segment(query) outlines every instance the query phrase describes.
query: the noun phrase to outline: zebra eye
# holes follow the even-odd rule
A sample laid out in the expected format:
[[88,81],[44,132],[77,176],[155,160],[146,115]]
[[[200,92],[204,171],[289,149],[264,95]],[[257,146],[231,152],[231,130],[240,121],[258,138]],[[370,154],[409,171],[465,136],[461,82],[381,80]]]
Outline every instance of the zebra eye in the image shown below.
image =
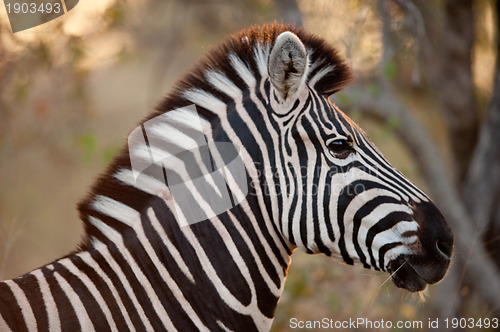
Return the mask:
[[331,154],[335,157],[340,159],[344,159],[348,157],[353,150],[352,146],[352,142],[348,139],[337,139],[331,141],[327,143],[327,146]]

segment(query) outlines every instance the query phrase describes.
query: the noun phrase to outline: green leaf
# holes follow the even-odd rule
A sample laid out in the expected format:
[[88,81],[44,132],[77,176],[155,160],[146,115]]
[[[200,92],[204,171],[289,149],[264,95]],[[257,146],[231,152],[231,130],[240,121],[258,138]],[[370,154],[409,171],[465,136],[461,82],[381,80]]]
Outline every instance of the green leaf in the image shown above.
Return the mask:
[[327,301],[329,305],[331,311],[333,312],[337,312],[339,308],[339,299],[334,295],[329,295],[327,299]]
[[381,139],[385,139],[391,137],[398,128],[399,128],[400,124],[400,120],[399,116],[395,115],[391,115],[386,121],[381,134]]
[[368,92],[369,92],[371,96],[376,97],[379,95],[380,91],[380,89],[378,85],[374,83],[372,83],[368,85]]
[[16,84],[14,88],[15,99],[18,101],[24,101],[28,95],[30,84],[30,80],[28,79],[22,79],[24,80],[19,80]]
[[394,61],[393,60],[389,60],[385,65],[383,69],[383,73],[385,77],[389,80],[391,80],[395,77],[396,73],[397,67]]
[[400,120],[399,116],[396,115],[392,115],[387,119],[386,123],[386,127],[387,127],[393,131],[398,129],[400,125]]
[[81,148],[83,152],[83,159],[85,164],[88,165],[92,161],[93,157],[95,154],[97,149],[98,143],[97,137],[92,133],[85,133],[87,134],[83,134],[78,137],[78,144]]
[[344,105],[348,105],[350,104],[350,100],[348,96],[345,92],[341,91],[342,92],[337,92],[334,96],[335,100],[337,100],[340,104]]
[[122,146],[118,144],[114,144],[114,145],[109,146],[104,150],[102,155],[102,159],[105,164],[107,164],[112,161],[115,156],[120,152],[120,147]]

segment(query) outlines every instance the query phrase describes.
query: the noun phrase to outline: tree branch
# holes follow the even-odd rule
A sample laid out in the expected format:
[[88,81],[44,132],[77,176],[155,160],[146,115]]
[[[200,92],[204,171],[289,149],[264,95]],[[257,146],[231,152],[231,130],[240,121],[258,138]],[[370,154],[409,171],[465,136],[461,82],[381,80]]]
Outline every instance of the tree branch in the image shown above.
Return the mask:
[[[393,0],[406,14],[415,16],[415,38],[418,52],[429,81],[436,91],[446,118],[454,157],[454,167],[458,183],[453,183],[434,144],[420,124],[396,97],[393,85],[382,76],[377,78],[382,91],[381,96],[373,100],[361,101],[370,94],[365,93],[363,98],[355,102],[358,109],[366,109],[367,113],[376,114],[383,119],[397,117],[400,121],[399,135],[413,154],[429,186],[431,194],[454,229],[456,244],[454,264],[450,270],[448,279],[440,289],[446,295],[438,298],[442,302],[437,306],[444,315],[456,314],[462,305],[460,290],[463,284],[473,286],[482,299],[500,313],[500,300],[491,294],[500,294],[500,274],[491,258],[486,251],[482,241],[485,228],[473,223],[475,217],[484,211],[467,209],[461,197],[458,184],[463,184],[477,140],[478,124],[478,115],[474,94],[471,64],[471,52],[474,40],[473,27],[472,0],[445,0],[444,8],[432,8],[429,3],[415,3],[409,0]],[[387,59],[385,54],[395,47],[391,43],[400,41],[391,37],[394,33],[390,30],[392,17],[387,9],[387,2],[379,0],[379,9],[382,22],[383,49],[382,66]],[[477,170],[473,167],[472,172],[482,179],[489,174],[480,163]],[[487,141],[489,137],[484,138],[485,151],[491,151],[492,143]],[[493,191],[499,185],[490,181],[487,185]],[[492,192],[489,198],[492,202],[499,197]],[[474,187],[476,178],[466,185]],[[480,207],[479,197],[475,197],[476,206]],[[443,16],[442,20],[436,19],[440,12]],[[492,133],[498,126],[491,124]],[[444,25],[440,27],[440,21],[444,21]],[[425,26],[418,27],[423,21]],[[450,303],[450,294],[454,296]]]
[[[407,0],[394,0],[406,14],[415,16],[415,21],[423,21],[426,26],[414,32],[421,66],[432,88],[436,90],[435,95],[442,105],[442,110],[447,123],[454,160],[454,166],[457,183],[461,185],[464,181],[473,152],[478,138],[479,114],[474,91],[472,69],[472,53],[474,41],[474,23],[472,7],[472,0],[445,0],[442,19],[437,18],[435,13],[429,13],[430,8],[429,2],[414,2]],[[440,21],[445,22],[441,26]]]

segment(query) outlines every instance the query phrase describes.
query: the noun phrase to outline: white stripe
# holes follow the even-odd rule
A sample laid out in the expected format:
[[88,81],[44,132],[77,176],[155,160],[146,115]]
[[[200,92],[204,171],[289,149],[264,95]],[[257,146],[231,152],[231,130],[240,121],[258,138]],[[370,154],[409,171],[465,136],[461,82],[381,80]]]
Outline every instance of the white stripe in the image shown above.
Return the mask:
[[221,92],[226,94],[232,98],[237,99],[241,98],[242,92],[236,85],[223,74],[217,71],[212,71],[205,72],[205,76],[208,82],[215,88]]
[[202,132],[206,131],[210,125],[210,122],[205,119],[201,116],[196,111],[182,111],[176,108],[176,110],[166,113],[168,117],[168,121],[173,124],[181,127],[185,127],[190,129]]
[[[109,278],[102,270],[97,263],[93,258],[89,252],[82,252],[77,254],[82,260],[98,274],[102,281],[104,281],[110,290],[112,294],[113,298],[117,303],[120,310],[121,315],[124,317],[127,327],[133,332],[135,331],[135,327],[134,327],[126,309],[117,290]],[[104,246],[96,239],[94,239],[93,243],[95,247]],[[136,308],[130,308],[133,310]]]
[[[408,255],[413,254],[410,249],[406,246],[402,245],[399,245],[387,251],[384,255],[384,267],[379,267],[382,269],[386,271],[390,262],[394,260],[398,257],[402,255]],[[378,253],[378,249],[374,254],[374,258],[379,262],[380,262],[380,257],[378,257],[379,251]],[[379,237],[381,238],[376,241],[379,242],[385,241],[385,237]],[[375,239],[374,242],[375,244]]]
[[311,88],[314,88],[315,84],[326,75],[332,71],[334,70],[334,66],[327,66],[318,71],[313,77],[309,79],[308,84]]
[[[250,176],[255,187],[262,192],[259,176],[252,159],[250,155],[244,146],[228,120],[226,112],[220,115],[222,127],[235,145],[241,148],[241,155],[247,172]],[[262,195],[257,195],[258,202],[267,228],[282,256],[285,260],[290,258],[288,254],[278,238],[272,224],[273,222],[267,213]],[[247,113],[241,105],[241,97],[236,103],[236,107],[243,120],[249,127],[255,138],[259,142],[259,146],[262,147],[264,143],[262,137]],[[239,205],[246,213],[252,223],[257,234],[260,239],[264,239],[261,228],[254,215],[247,201],[243,200]],[[272,251],[267,241],[261,241],[266,252],[271,253],[269,257],[280,279],[284,278],[282,267],[274,255],[271,255]],[[275,196],[271,198],[275,207],[272,212],[274,220],[278,220],[276,216],[278,212],[277,199]],[[236,191],[238,192],[237,197],[241,196],[240,188],[234,186]],[[264,153],[265,162],[269,163],[266,153]],[[268,183],[274,183],[274,179],[270,178]],[[209,135],[207,139],[210,144],[212,139]],[[230,180],[232,175],[228,172]],[[233,179],[227,183],[234,182]],[[271,184],[270,188],[275,188]],[[263,112],[266,110],[263,107]]]
[[163,198],[164,200],[168,200],[172,198],[170,191],[165,183],[157,179],[146,174],[142,174],[138,178],[134,180],[133,172],[128,169],[123,168],[113,175],[113,176],[120,181],[125,184],[131,186],[148,193]]
[[232,53],[229,54],[229,59],[232,66],[238,74],[240,77],[247,85],[250,89],[256,85],[256,80],[254,75],[243,62],[236,54],[232,52]]
[[[396,228],[396,232],[400,235],[405,233],[406,232],[417,232],[419,228],[419,224],[415,221],[402,221],[397,223],[394,227]],[[402,237],[401,241],[407,245],[413,243],[417,240],[418,240],[418,236],[417,235],[413,235],[409,237]]]
[[[378,182],[385,185],[389,187],[399,195],[401,200],[408,201],[410,192],[409,192],[399,184],[397,184],[394,178],[389,178],[389,175],[393,175],[391,174],[393,167],[391,166],[388,170],[382,166],[375,160],[370,157],[371,156],[366,155],[362,149],[358,149],[356,150],[360,157],[360,161],[367,170],[371,170],[378,178]],[[373,165],[368,165],[367,162],[370,161]],[[415,197],[416,201],[421,201]]]
[[269,47],[268,45],[264,45],[259,42],[257,42],[253,49],[254,51],[254,58],[258,69],[263,81],[268,75],[267,61],[269,54]]
[[[355,215],[359,210],[362,207],[370,200],[378,196],[387,196],[396,199],[400,199],[397,195],[390,191],[378,188],[373,188],[364,191],[355,196],[345,210],[343,223],[345,228],[345,240],[346,250],[352,258],[359,262],[358,254],[354,246],[353,236],[354,232],[354,222],[347,222],[353,220]],[[369,252],[365,245],[366,238],[368,230],[374,223],[369,224],[364,218],[360,225],[358,232],[357,240],[365,257],[369,257]],[[400,238],[393,238],[391,242],[394,242]]]
[[[325,218],[325,208],[318,208],[317,210],[318,216],[318,220],[321,220],[323,222],[319,222],[319,230],[320,234],[324,234],[321,238],[324,245],[328,248],[332,249],[332,239],[329,238],[328,231]],[[318,188],[325,188],[326,185],[327,175],[329,171],[328,167],[321,167],[320,171],[319,178]],[[318,204],[322,204],[325,200],[325,191],[321,189],[321,195],[318,199]],[[332,231],[334,239],[338,239],[339,236],[337,228],[332,226]],[[321,163],[326,165],[326,159],[323,154],[321,157]],[[328,219],[330,222],[336,219],[328,216]]]
[[[190,105],[190,106],[179,108],[166,112],[161,115],[156,117],[148,121],[158,120],[161,122],[165,122],[174,125],[187,128],[195,131],[204,132],[205,127],[209,126],[209,122],[198,114],[194,105]],[[154,121],[155,123],[159,121]]]
[[226,104],[211,94],[205,91],[198,88],[193,88],[187,90],[183,92],[183,97],[190,101],[196,105],[204,108],[215,113],[215,114],[219,114],[226,111]]
[[[405,193],[403,196],[407,198],[409,193],[413,200],[417,203],[421,201],[427,202],[429,200],[425,194],[418,188],[413,184],[399,171],[392,166],[381,154],[376,147],[363,136],[362,135],[363,142],[366,147],[372,152],[372,154],[379,157],[377,161],[373,159],[367,155],[362,151],[360,151],[361,155],[368,160],[370,160],[374,165],[381,164],[387,166],[374,169],[389,182],[396,187],[401,191]],[[396,184],[394,180],[389,180],[385,174],[386,173],[390,173],[392,172],[398,174],[403,179],[397,179],[403,183],[404,187],[399,184]],[[410,192],[406,189],[408,188]]]
[[134,308],[137,312],[147,331],[153,331],[153,328],[148,318],[145,314],[144,309],[137,299],[133,290],[133,289],[120,266],[114,259],[108,249],[106,245],[96,239],[93,243],[94,247],[106,258],[106,262],[110,265],[113,271],[118,278],[125,289],[129,297],[133,303]]
[[222,330],[228,332],[232,332],[232,330],[231,330],[224,325],[220,320],[216,320],[216,322]]
[[250,315],[256,324],[260,325],[269,323],[270,319],[264,316],[258,308],[257,305],[256,298],[253,296],[251,303],[247,306],[242,305],[233,295],[219,277],[216,270],[205,252],[202,245],[199,242],[196,236],[192,231],[190,227],[185,227],[183,230],[187,239],[190,241],[201,263],[204,267],[207,276],[218,291],[222,299],[234,310],[240,313]]
[[99,305],[99,307],[103,312],[105,316],[106,320],[112,331],[118,331],[118,329],[112,315],[110,310],[106,302],[103,298],[101,294],[94,283],[86,274],[79,270],[69,258],[64,259],[57,261],[66,267],[70,273],[71,273],[81,280],[85,285],[96,301]]
[[[149,241],[142,230],[138,235],[152,261],[165,282],[167,283],[168,287],[176,299],[183,309],[200,331],[209,331],[209,329],[205,326],[189,303],[185,298],[182,291],[163,264],[157,256]],[[175,248],[170,242],[166,236],[163,229],[152,208],[149,208],[147,212],[148,216],[152,222],[153,227],[158,231],[162,230],[160,235],[167,245],[167,249]],[[173,252],[169,250],[179,267],[193,283],[194,288],[194,278],[190,273],[181,256],[176,249]]]
[[19,286],[18,284],[11,280],[3,281],[10,288],[13,293],[19,307],[20,307],[22,315],[28,329],[29,330],[37,330],[37,323],[31,305],[28,300],[23,290]]
[[86,309],[78,295],[73,289],[70,285],[66,279],[65,279],[56,271],[53,275],[64,293],[65,293],[73,309],[80,324],[81,331],[95,331],[94,327],[86,310]]
[[[93,209],[117,220],[132,228],[140,226],[141,222],[138,212],[123,203],[120,202],[106,196],[100,195],[96,195],[92,204]],[[121,240],[121,236],[119,233],[118,235]]]
[[[174,145],[180,149],[170,148],[164,150],[168,153],[172,155],[183,151],[193,149],[203,145],[204,135],[202,131],[197,131],[196,137],[189,136],[178,128],[168,123],[155,123],[155,124],[147,127],[146,130],[147,135],[150,145],[160,149],[164,148],[158,139]],[[154,158],[155,162],[162,159]]]
[[185,275],[193,284],[195,283],[194,278],[184,260],[182,256],[177,249],[171,242],[168,238],[164,228],[161,224],[157,217],[152,208],[150,208],[147,213],[153,227],[157,231],[159,236],[165,242],[163,242],[166,246],[169,252],[177,263],[179,268]]
[[[306,198],[306,221],[313,221],[313,195],[319,196],[320,186],[314,187],[312,181],[307,181],[306,186],[306,193],[304,193]],[[310,149],[306,149],[307,159],[307,179],[314,179],[317,168],[316,161],[317,157],[316,150]],[[306,242],[307,240],[306,246],[313,251],[317,251],[314,235],[315,235],[313,222],[306,222],[307,237]],[[302,125],[297,126],[300,137],[309,137],[311,141],[315,141],[317,137],[321,137],[317,131],[317,128],[313,125],[315,132],[313,133],[307,132]],[[304,115],[310,123],[314,123],[313,119],[310,116],[310,112],[305,112]],[[323,204],[323,200],[319,200],[322,195],[316,199],[319,204]],[[297,177],[303,181],[305,179],[301,176]],[[312,191],[316,191],[315,195]],[[323,167],[323,164],[319,165]],[[321,208],[317,209],[321,211]],[[317,219],[316,222],[320,222]]]
[[32,275],[37,279],[42,296],[43,303],[47,311],[48,319],[48,330],[55,332],[61,332],[61,323],[59,314],[58,309],[49,286],[44,275],[40,269],[38,269],[31,272]]
[[[170,166],[174,169],[183,162],[176,156],[171,153],[160,148],[156,146],[148,146],[144,144],[137,144],[130,150],[131,157],[140,159],[150,164],[148,166],[153,164],[160,165]],[[150,161],[152,156],[152,162]]]
[[[137,225],[135,228],[136,233],[141,239],[145,249],[148,253],[151,259],[157,258],[156,255],[149,242],[144,239],[144,231],[141,225],[140,215],[137,211],[122,203],[105,196],[98,196],[98,202],[103,204],[98,204],[99,211],[126,224]],[[130,266],[131,270],[135,272],[137,279],[142,285],[145,291],[148,295],[154,308],[163,324],[168,331],[176,331],[176,330],[172,323],[168,314],[162,304],[154,288],[146,277],[128,249],[123,242],[123,237],[119,233],[119,239],[115,242],[121,250],[120,251]]]
[[0,331],[12,331],[8,326],[6,322],[3,317],[2,313],[0,311]]
[[105,236],[113,242],[116,242],[120,240],[121,236],[119,232],[101,220],[97,218],[92,216],[88,216],[88,218],[89,222],[93,225]]

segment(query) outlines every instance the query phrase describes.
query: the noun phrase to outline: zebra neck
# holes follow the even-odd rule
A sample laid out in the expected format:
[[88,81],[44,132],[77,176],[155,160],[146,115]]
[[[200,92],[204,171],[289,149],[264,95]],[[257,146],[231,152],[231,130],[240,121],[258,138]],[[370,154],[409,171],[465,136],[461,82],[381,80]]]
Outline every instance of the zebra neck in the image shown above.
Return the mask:
[[[93,231],[90,242],[82,251],[54,263],[57,278],[51,277],[54,283],[60,284],[73,279],[89,279],[89,285],[84,284],[77,290],[67,289],[66,297],[80,297],[99,280],[96,291],[107,301],[111,286],[116,288],[116,293],[128,300],[123,304],[125,308],[137,308],[134,318],[143,322],[140,311],[162,313],[150,318],[152,327],[163,326],[162,317],[169,317],[175,326],[185,326],[195,317],[202,325],[191,328],[206,326],[209,330],[219,330],[221,322],[232,330],[243,330],[253,326],[255,330],[267,330],[271,323],[277,303],[282,292],[287,269],[290,262],[290,252],[282,245],[281,238],[272,224],[264,222],[262,212],[258,209],[255,195],[248,195],[248,199],[219,217],[186,226],[178,224],[169,201],[159,196],[148,195],[148,201],[136,193],[123,191],[137,189],[125,186],[120,192],[125,196],[135,196],[137,200],[120,202],[116,196],[95,196],[87,218]],[[48,279],[52,271],[50,267],[42,269]],[[109,280],[110,285],[101,280]]]
[[[126,330],[133,326],[148,330],[205,330],[216,331],[226,328],[232,330],[266,330],[270,327],[276,306],[283,289],[286,270],[289,262],[272,258],[275,248],[265,241],[251,242],[258,234],[245,227],[241,227],[224,219],[218,221],[210,220],[186,227],[161,231],[164,210],[158,210],[159,206],[152,202],[152,206],[144,213],[142,230],[120,234],[120,241],[103,243],[95,239],[91,247],[70,255],[15,279],[0,283],[0,327],[8,326],[12,329],[35,330],[41,326],[48,326],[50,330],[78,330],[77,325],[83,330]],[[236,211],[235,219],[242,216]]]

